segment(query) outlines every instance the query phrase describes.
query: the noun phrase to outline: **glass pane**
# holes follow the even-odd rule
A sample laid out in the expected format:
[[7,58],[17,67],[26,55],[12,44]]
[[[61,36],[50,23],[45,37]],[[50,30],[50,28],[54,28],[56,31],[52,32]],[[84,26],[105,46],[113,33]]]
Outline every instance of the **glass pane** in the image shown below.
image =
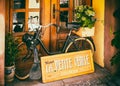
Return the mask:
[[69,0],[60,0],[60,7],[63,8],[69,7]]
[[40,6],[40,1],[38,0],[29,0],[29,8],[39,8]]
[[64,21],[67,22],[68,20],[68,11],[61,11],[60,14],[60,21]]
[[75,6],[86,5],[91,5],[92,4],[92,0],[74,0],[74,6],[77,7]]
[[60,25],[65,28],[66,28],[66,25],[68,21],[68,11],[61,11],[60,14],[60,23],[61,21]]
[[16,12],[18,13],[14,13],[13,16],[13,32],[20,32],[24,31],[24,27],[25,23],[24,25],[25,21],[25,12]]
[[39,12],[29,12],[29,14],[28,27],[29,31],[36,31],[34,30],[38,27],[40,18],[39,16]]
[[82,5],[85,0],[74,0],[74,5],[75,7],[81,5]]
[[13,8],[16,9],[21,9],[25,8],[25,0],[14,0],[14,3]]

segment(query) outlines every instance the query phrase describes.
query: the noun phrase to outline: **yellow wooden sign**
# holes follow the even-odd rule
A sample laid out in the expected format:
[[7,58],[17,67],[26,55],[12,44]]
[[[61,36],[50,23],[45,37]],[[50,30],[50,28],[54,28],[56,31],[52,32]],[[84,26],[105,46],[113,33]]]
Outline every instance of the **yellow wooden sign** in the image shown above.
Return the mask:
[[94,68],[93,59],[92,55],[91,50],[87,50],[83,51],[68,53],[60,54],[49,56],[47,56],[41,57],[41,65],[42,75],[42,79],[43,83],[49,82],[62,79],[71,77],[80,75],[94,72]]

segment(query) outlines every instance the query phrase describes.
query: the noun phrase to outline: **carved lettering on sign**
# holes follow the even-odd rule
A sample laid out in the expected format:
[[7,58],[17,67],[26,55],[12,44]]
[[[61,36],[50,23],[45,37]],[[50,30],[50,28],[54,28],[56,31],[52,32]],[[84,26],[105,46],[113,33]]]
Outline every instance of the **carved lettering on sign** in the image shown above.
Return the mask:
[[85,50],[87,51],[82,51],[70,53],[61,54],[57,55],[47,56],[41,58],[42,74],[43,83],[44,82],[48,82],[61,79],[70,77],[84,74],[93,72],[94,70],[93,63],[93,59],[91,54],[91,50]]

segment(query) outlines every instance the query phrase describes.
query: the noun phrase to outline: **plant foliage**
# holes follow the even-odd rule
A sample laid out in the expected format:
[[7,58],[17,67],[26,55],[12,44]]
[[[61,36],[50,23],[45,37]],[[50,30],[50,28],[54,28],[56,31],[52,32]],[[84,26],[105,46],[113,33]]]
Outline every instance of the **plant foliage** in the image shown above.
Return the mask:
[[13,34],[9,33],[8,32],[5,36],[5,66],[10,66],[14,64],[15,60],[16,56],[17,58],[18,53],[18,49],[17,48],[18,44],[17,40],[14,39]]
[[114,34],[114,38],[112,39],[111,44],[113,46],[117,49],[117,53],[114,55],[110,61],[111,61],[111,65],[118,64],[120,63],[120,31],[117,31],[112,34]]
[[89,27],[90,28],[94,26],[96,20],[94,16],[95,16],[95,12],[93,8],[91,6],[85,5],[79,5],[81,6],[77,6],[75,9],[75,18],[77,22],[79,22],[82,27]]

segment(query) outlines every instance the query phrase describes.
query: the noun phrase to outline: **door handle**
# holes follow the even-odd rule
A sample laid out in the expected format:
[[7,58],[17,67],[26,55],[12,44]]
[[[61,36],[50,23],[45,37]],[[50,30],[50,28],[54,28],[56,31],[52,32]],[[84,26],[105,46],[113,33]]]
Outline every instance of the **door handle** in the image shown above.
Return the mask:
[[53,4],[53,17],[55,20],[55,4]]

